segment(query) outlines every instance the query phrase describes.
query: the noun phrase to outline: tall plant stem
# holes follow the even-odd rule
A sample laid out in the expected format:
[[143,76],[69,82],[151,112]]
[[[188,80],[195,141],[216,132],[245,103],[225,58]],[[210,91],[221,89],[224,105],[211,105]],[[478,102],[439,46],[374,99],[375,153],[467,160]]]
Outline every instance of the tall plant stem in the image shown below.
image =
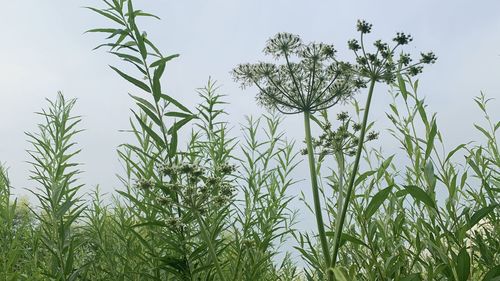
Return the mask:
[[[313,192],[313,200],[318,232],[325,261],[327,267],[331,264],[329,247],[325,231],[322,213],[322,209],[319,194],[319,189],[317,179],[316,165],[314,155],[311,136],[310,117],[310,112],[306,111],[304,113],[305,135],[307,148],[307,152],[310,172],[312,192]],[[329,280],[333,280],[332,276],[331,278],[329,275]]]
[[367,125],[370,106],[376,80],[372,79],[370,83],[368,94],[365,107],[364,112],[357,150],[355,159],[353,169],[349,178],[348,184],[343,204],[342,205],[342,211],[337,219],[336,227],[334,235],[334,243],[331,267],[335,267],[338,253],[340,245],[340,240],[351,195],[354,185],[359,166],[360,161],[363,148]]

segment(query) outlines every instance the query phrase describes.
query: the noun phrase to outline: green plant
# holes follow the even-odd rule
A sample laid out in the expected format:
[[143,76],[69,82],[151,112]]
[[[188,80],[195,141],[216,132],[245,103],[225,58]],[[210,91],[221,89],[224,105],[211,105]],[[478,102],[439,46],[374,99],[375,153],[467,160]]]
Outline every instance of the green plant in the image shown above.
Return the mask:
[[81,119],[77,116],[73,116],[71,111],[75,103],[75,100],[66,101],[60,92],[55,102],[49,101],[49,106],[47,110],[43,110],[38,114],[44,118],[44,122],[38,125],[39,133],[27,133],[33,148],[28,152],[32,158],[31,179],[39,185],[38,191],[31,191],[38,198],[41,208],[41,213],[34,210],[33,212],[40,223],[40,241],[50,258],[44,266],[44,275],[55,280],[76,280],[85,265],[76,266],[74,258],[75,253],[81,245],[81,239],[75,229],[80,215],[84,210],[84,206],[80,201],[77,194],[82,185],[77,183],[76,176],[80,173],[72,159],[81,151],[73,148],[77,144],[73,142],[74,136],[81,131],[76,128]]
[[[335,267],[339,246],[340,248],[340,240],[347,211],[352,192],[354,187],[359,167],[360,160],[363,149],[372,97],[376,83],[382,81],[389,83],[393,82],[396,78],[400,79],[403,74],[416,75],[422,71],[422,64],[434,63],[436,60],[435,54],[431,53],[422,54],[420,61],[412,64],[410,55],[402,52],[399,56],[399,58],[395,57],[395,52],[398,47],[405,45],[412,41],[411,36],[402,33],[398,33],[393,40],[396,44],[392,48],[386,43],[384,43],[379,40],[374,43],[376,49],[376,53],[369,53],[365,48],[364,35],[371,32],[372,25],[364,21],[358,21],[357,25],[357,29],[360,33],[360,43],[355,40],[350,40],[348,44],[350,49],[354,51],[358,65],[357,70],[358,75],[368,80],[369,87],[360,131],[358,139],[358,145],[352,171],[347,182],[345,200],[342,204],[342,211],[337,218],[331,266]],[[357,53],[361,50],[361,54]]]
[[[110,35],[103,46],[133,68],[111,68],[133,86],[134,106],[128,132],[133,140],[118,147],[118,155],[124,170],[118,175],[122,187],[107,197],[97,185],[88,198],[81,194],[75,137],[79,132],[80,117],[72,115],[75,100],[67,100],[60,94],[38,115],[44,118],[36,133],[29,133],[31,174],[36,189],[31,189],[40,203],[31,204],[25,199],[16,199],[5,166],[0,165],[0,280],[173,280],[245,280],[249,281],[374,280],[414,281],[420,280],[491,281],[500,279],[500,160],[497,135],[500,124],[489,114],[492,101],[481,94],[474,101],[485,116],[484,124],[473,125],[484,140],[450,147],[440,129],[436,114],[432,114],[418,91],[418,82],[412,77],[422,72],[422,65],[437,60],[432,53],[423,54],[419,61],[412,64],[410,54],[395,52],[412,40],[408,35],[397,33],[394,47],[376,40],[373,54],[365,47],[364,36],[371,32],[371,25],[363,21],[358,22],[361,41],[351,40],[347,45],[355,52],[356,64],[339,61],[332,46],[321,44],[303,44],[298,36],[281,33],[269,40],[265,51],[279,62],[240,65],[232,73],[243,86],[257,86],[257,102],[274,111],[258,118],[248,116],[237,134],[227,115],[225,97],[212,79],[196,91],[199,103],[191,109],[164,92],[163,75],[166,65],[178,55],[164,56],[139,26],[140,19],[158,17],[134,8],[131,0],[104,0],[104,9],[88,8],[115,23],[114,27],[89,30]],[[368,118],[376,83],[388,83],[393,100],[386,113],[391,125],[386,130]],[[284,129],[281,114],[304,114],[305,150],[300,151]],[[300,184],[300,153],[307,155],[313,201],[302,194],[296,197],[292,195]],[[315,215],[317,232],[298,228],[296,222],[302,218],[301,203]],[[377,149],[379,135],[397,142],[401,147],[394,155],[387,155],[385,142]],[[354,94],[369,85],[366,106],[361,108]]]
[[[325,263],[324,268],[330,267],[330,248],[326,237],[317,177],[316,162],[313,151],[310,120],[313,113],[327,109],[339,102],[350,98],[358,85],[351,76],[353,72],[352,67],[348,64],[337,61],[334,48],[330,45],[312,43],[307,45],[302,44],[299,37],[286,33],[281,33],[269,40],[264,50],[266,54],[271,54],[277,59],[283,58],[285,62],[281,66],[268,63],[248,64],[243,64],[234,69],[233,73],[236,80],[241,82],[242,86],[256,86],[259,90],[257,100],[267,108],[274,109],[284,114],[291,114],[304,113],[305,140],[307,147],[311,184],[311,188],[313,192],[314,212],[316,217],[317,226]],[[299,58],[299,62],[292,61],[294,56]]]

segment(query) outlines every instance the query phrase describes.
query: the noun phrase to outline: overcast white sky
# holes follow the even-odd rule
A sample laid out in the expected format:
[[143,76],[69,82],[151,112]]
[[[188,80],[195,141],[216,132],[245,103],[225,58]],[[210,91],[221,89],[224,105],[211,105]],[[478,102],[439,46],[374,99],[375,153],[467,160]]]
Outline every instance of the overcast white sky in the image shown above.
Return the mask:
[[[345,47],[347,40],[357,35],[354,27],[357,19],[365,19],[374,24],[373,37],[389,40],[396,31],[406,31],[415,37],[411,48],[415,51],[433,50],[439,58],[436,64],[427,68],[420,78],[420,95],[425,95],[431,110],[437,111],[441,130],[450,144],[454,145],[471,140],[478,135],[472,131],[472,123],[481,120],[481,115],[471,100],[483,90],[490,97],[500,98],[498,83],[500,76],[500,0],[480,1],[451,0],[443,1],[386,1],[253,0],[171,1],[135,0],[135,7],[158,14],[163,21],[146,20],[142,25],[150,37],[167,54],[180,52],[181,56],[167,67],[165,86],[169,93],[190,106],[198,101],[195,89],[204,85],[210,76],[222,85],[221,92],[227,95],[231,104],[228,108],[236,133],[244,115],[261,114],[261,110],[254,105],[254,89],[243,91],[233,82],[229,72],[238,63],[255,62],[264,58],[261,52],[266,40],[277,32],[285,31],[301,35],[304,41],[317,41],[336,44],[340,57],[351,57]],[[99,1],[37,0],[2,0],[0,54],[0,161],[9,166],[12,183],[18,193],[27,193],[21,189],[30,187],[28,176],[26,131],[32,131],[39,120],[33,113],[46,105],[44,98],[54,98],[60,89],[66,96],[78,98],[77,113],[84,116],[83,127],[87,130],[79,136],[80,147],[84,148],[79,160],[85,164],[82,177],[88,189],[99,183],[104,191],[109,192],[119,186],[114,174],[121,172],[115,150],[118,145],[126,141],[127,136],[117,130],[128,128],[129,107],[133,105],[126,93],[136,91],[115,74],[107,65],[123,65],[104,51],[90,51],[102,41],[103,36],[82,34],[87,29],[108,26],[108,22],[80,7],[92,5],[100,5]],[[376,94],[371,119],[379,122],[379,128],[383,129],[389,96],[380,87]],[[287,119],[285,128],[292,138],[302,139],[302,127],[293,125],[297,118]],[[491,104],[498,109],[499,101]]]

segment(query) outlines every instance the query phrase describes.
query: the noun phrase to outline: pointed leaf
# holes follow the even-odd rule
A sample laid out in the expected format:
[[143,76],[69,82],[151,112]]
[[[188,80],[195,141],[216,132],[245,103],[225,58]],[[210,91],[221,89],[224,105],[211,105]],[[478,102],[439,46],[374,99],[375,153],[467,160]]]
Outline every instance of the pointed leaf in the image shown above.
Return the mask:
[[179,57],[179,54],[174,54],[160,59],[154,62],[149,66],[152,67],[152,68],[160,65],[165,65],[166,63],[174,58]]
[[397,192],[396,195],[399,197],[404,196],[408,194],[410,194],[414,199],[423,203],[429,207],[436,209],[436,206],[434,201],[433,200],[425,191],[418,187],[413,185],[405,186],[406,187],[402,190]]
[[366,219],[369,220],[387,198],[390,193],[392,189],[392,186],[390,186],[386,188],[381,190],[375,195],[374,195],[372,199],[365,210],[364,214]]
[[466,281],[469,279],[470,271],[470,257],[468,253],[466,248],[462,248],[459,253],[456,259],[456,261],[457,267],[456,267],[458,278],[459,281]]
[[143,82],[128,75],[124,73],[116,68],[112,66],[110,66],[113,70],[117,72],[118,74],[131,83],[145,91],[150,93],[151,91],[149,87],[144,83]]

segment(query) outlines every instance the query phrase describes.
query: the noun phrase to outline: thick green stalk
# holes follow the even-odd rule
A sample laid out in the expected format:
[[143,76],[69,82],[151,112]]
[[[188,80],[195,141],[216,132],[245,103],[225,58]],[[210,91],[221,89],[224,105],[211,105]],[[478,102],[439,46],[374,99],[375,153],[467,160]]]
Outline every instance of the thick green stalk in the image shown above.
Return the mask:
[[[330,254],[329,247],[325,231],[322,213],[322,209],[319,194],[319,189],[317,179],[316,165],[315,161],[313,148],[312,144],[310,122],[310,112],[306,111],[304,113],[305,134],[310,173],[314,207],[319,236],[324,257],[327,268],[330,264]],[[331,280],[331,277],[328,278]]]
[[364,139],[365,137],[368,120],[369,111],[373,92],[376,80],[372,79],[370,85],[366,102],[362,124],[356,155],[352,172],[351,173],[348,184],[344,201],[342,205],[342,211],[340,215],[337,220],[336,227],[334,235],[334,243],[331,267],[335,267],[336,262],[339,249],[340,245],[340,239],[342,232],[350,199],[351,195],[358,170],[364,143]]

